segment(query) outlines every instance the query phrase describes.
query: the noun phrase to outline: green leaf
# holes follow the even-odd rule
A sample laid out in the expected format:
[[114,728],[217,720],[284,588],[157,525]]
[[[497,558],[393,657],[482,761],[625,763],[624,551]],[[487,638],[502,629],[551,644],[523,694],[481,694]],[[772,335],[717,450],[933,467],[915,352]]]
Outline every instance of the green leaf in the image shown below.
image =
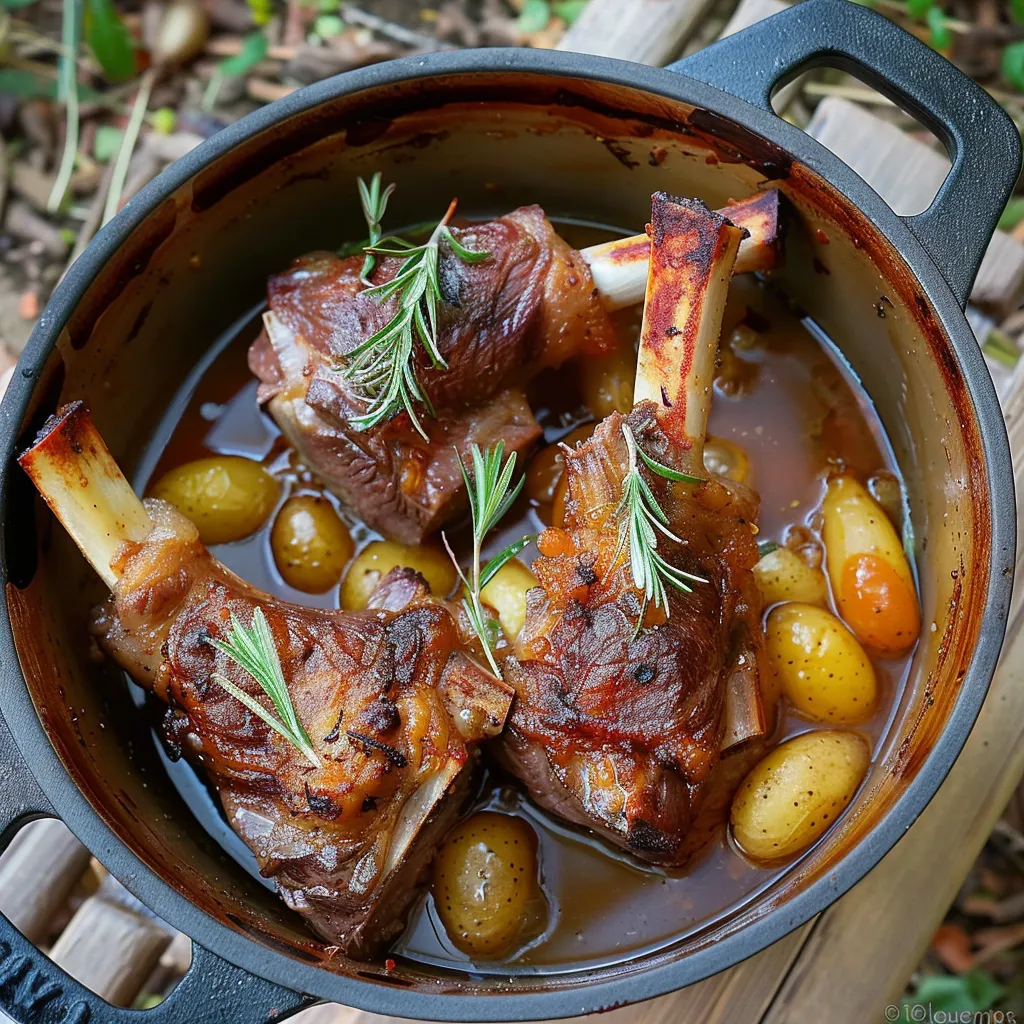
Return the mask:
[[909,15],[914,18],[923,19],[927,17],[928,13],[934,4],[934,0],[908,0],[907,5],[907,10]]
[[56,99],[58,86],[57,80],[43,78],[29,71],[21,69],[3,68],[0,72],[0,93],[21,99],[39,98]]
[[[58,83],[56,79],[42,77],[30,71],[18,68],[0,68],[0,93],[21,99],[33,99],[37,98],[56,99],[58,94]],[[100,98],[96,91],[84,86],[79,86],[79,95],[82,101],[94,101]]]
[[763,558],[774,551],[779,549],[780,545],[771,541],[766,541],[758,543],[758,548],[759,558]]
[[572,25],[582,13],[587,4],[587,0],[556,0],[552,5],[552,10],[555,15],[560,18],[568,25]]
[[542,31],[547,25],[551,16],[551,9],[548,0],[525,0],[522,10],[518,17],[516,24],[518,31],[525,34]]
[[[980,1013],[990,1009],[1006,992],[1005,987],[997,982],[988,972],[978,968],[959,976],[945,975],[930,975],[923,978],[913,996],[904,998],[904,1002],[909,1005],[928,1005],[933,1013],[940,1010],[948,1014],[968,1012]],[[906,1019],[916,1019],[911,1015]]]
[[486,586],[502,567],[515,557],[535,539],[535,535],[527,535],[511,544],[489,560],[482,570],[480,583],[481,589]]
[[930,30],[930,42],[933,48],[940,50],[946,49],[952,45],[952,35],[947,25],[945,13],[939,7],[932,7],[927,11],[926,21]]
[[152,126],[157,133],[161,135],[169,135],[174,132],[176,125],[176,113],[172,108],[164,106],[153,112],[150,119]]
[[1021,351],[1012,337],[997,327],[993,327],[983,343],[982,348],[985,354],[995,361],[1011,369],[1015,367],[1021,356]]
[[84,12],[84,26],[85,40],[108,80],[115,82],[126,80],[135,73],[135,57],[133,44],[127,29],[113,4],[113,0],[86,0]]
[[1024,0],[1010,0],[1010,9],[1013,19],[1020,24],[1024,24]]
[[344,23],[340,17],[335,14],[321,14],[315,19],[314,30],[315,34],[324,39],[330,38],[341,34],[345,29]]
[[264,721],[272,729],[295,745],[315,767],[320,768],[322,764],[309,738],[294,709],[269,625],[261,608],[257,606],[253,609],[251,626],[247,629],[232,612],[230,632],[227,641],[210,636],[207,642],[220,651],[251,676],[270,699],[277,713],[278,719],[255,699],[221,674],[214,672],[210,678]]
[[252,33],[244,39],[239,53],[223,60],[219,66],[219,70],[225,77],[241,77],[267,56],[268,48],[268,41],[266,35],[262,32],[257,31]]
[[93,146],[93,155],[95,160],[104,164],[115,157],[119,150],[125,133],[120,129],[110,125],[99,125],[96,130]]
[[1010,231],[1020,223],[1024,218],[1024,196],[1015,196],[1010,198],[998,222],[998,229],[1005,231]]
[[637,453],[647,468],[659,476],[674,482],[684,482],[696,484],[700,484],[705,482],[704,478],[697,477],[680,472],[653,459],[644,452],[641,446],[637,444]]
[[37,0],[0,0],[0,7],[9,10],[16,10],[28,6]]
[[1024,92],[1024,41],[1009,44],[1003,51],[1001,62],[1001,71],[1007,82],[1017,90]]

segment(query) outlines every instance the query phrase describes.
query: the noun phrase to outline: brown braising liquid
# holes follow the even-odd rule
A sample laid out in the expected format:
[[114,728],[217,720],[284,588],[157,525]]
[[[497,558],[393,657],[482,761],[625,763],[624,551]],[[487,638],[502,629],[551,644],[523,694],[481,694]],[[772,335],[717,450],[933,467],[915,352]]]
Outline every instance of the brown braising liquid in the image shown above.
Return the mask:
[[[816,515],[828,471],[845,466],[862,478],[897,471],[874,409],[831,345],[766,284],[748,276],[733,280],[723,334],[722,374],[711,409],[710,434],[739,444],[752,461],[751,485],[761,494],[760,539],[781,542],[794,530],[816,539]],[[730,845],[724,820],[696,862],[679,874],[637,864],[593,837],[553,820],[527,802],[514,783],[488,770],[473,809],[491,808],[526,817],[537,831],[542,884],[551,908],[548,928],[539,939],[509,962],[474,964],[474,973],[569,970],[627,959],[699,929],[740,906],[773,881],[789,866],[753,866]],[[246,366],[246,350],[260,328],[256,309],[210,349],[208,364],[196,368],[159,424],[134,484],[140,492],[166,469],[209,454],[237,454],[262,461],[282,482],[281,503],[291,493],[318,493],[316,482],[296,461],[271,419],[256,409],[256,386]],[[250,583],[287,601],[329,608],[338,608],[338,590],[314,596],[287,587],[275,568],[269,541],[272,516],[259,532],[239,542],[211,548],[216,557]],[[574,365],[536,381],[531,396],[550,444],[592,418],[581,402]],[[396,946],[396,955],[441,966],[469,967],[469,959],[448,942],[428,894]],[[237,861],[256,875],[255,859],[222,819],[212,794],[185,762],[167,764],[172,779],[202,822]],[[879,711],[859,730],[876,744],[884,734],[908,667],[907,659],[875,663],[881,691]],[[491,554],[525,533],[538,533],[545,524],[524,496],[488,541]],[[562,234],[581,248],[611,236],[608,231],[562,224]],[[640,313],[632,310],[618,316],[624,345],[638,337]],[[807,730],[809,723],[783,712],[775,740]],[[377,536],[340,508],[359,547]],[[457,553],[467,542],[466,530],[451,530]],[[521,556],[528,561],[536,551],[531,546]]]

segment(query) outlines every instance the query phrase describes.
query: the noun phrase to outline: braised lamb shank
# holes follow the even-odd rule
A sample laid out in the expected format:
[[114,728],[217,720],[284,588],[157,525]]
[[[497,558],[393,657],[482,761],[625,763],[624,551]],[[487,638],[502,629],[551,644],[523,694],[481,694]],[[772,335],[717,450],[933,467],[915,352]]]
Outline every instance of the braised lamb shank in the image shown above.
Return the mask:
[[[569,496],[564,527],[546,530],[537,543],[542,556],[532,564],[541,586],[529,593],[527,619],[505,673],[517,692],[512,714],[499,744],[501,758],[540,804],[566,819],[591,827],[646,861],[678,865],[687,855],[686,839],[721,750],[766,731],[759,690],[760,600],[751,570],[758,557],[753,529],[759,503],[754,493],[727,480],[707,479],[700,483],[664,479],[630,456],[629,443],[663,466],[692,477],[705,478],[702,456],[718,340],[727,287],[743,232],[699,203],[671,199],[662,193],[654,196],[651,261],[639,360],[635,407],[627,418],[614,413],[565,458]],[[666,586],[667,603],[659,608],[645,601],[632,572],[631,549],[621,534],[624,479],[632,467],[642,473],[674,536],[657,535],[659,556],[691,576],[688,590]]]
[[[457,817],[469,786],[478,742],[501,731],[511,698],[507,688],[466,654],[457,619],[444,604],[431,600],[423,580],[410,570],[395,569],[381,581],[366,612],[329,612],[288,604],[257,591],[222,566],[203,548],[193,524],[164,502],[137,500],[79,402],[53,416],[20,462],[113,593],[97,612],[91,629],[101,647],[139,683],[168,704],[164,729],[169,750],[202,766],[217,789],[229,823],[253,851],[264,875],[274,878],[280,895],[326,940],[356,958],[370,957],[397,934],[436,846]],[[254,700],[267,702],[256,681],[209,641],[225,638],[235,619],[248,628],[259,612],[266,619],[295,713],[309,735],[317,766],[212,678],[219,673]]]
[[[397,298],[379,302],[360,280],[363,256],[344,258],[328,252],[310,253],[270,280],[264,330],[249,351],[249,364],[260,381],[258,396],[307,465],[368,524],[392,539],[415,544],[467,510],[459,457],[467,460],[472,443],[486,449],[502,439],[508,451],[525,455],[542,434],[523,388],[542,369],[559,366],[572,356],[598,357],[616,343],[608,311],[642,301],[650,246],[645,235],[575,251],[559,237],[539,207],[531,205],[489,222],[452,229],[461,246],[490,254],[481,263],[467,264],[441,243],[439,277],[443,295],[438,324],[438,348],[448,368],[433,368],[420,347],[414,368],[435,413],[421,418],[426,440],[403,413],[366,431],[353,424],[367,406],[341,372],[349,355],[395,315]],[[779,259],[782,236],[778,192],[767,192],[728,208],[731,217],[747,229],[736,269],[750,271],[771,268]],[[375,286],[392,279],[401,265],[399,258],[382,258],[372,277]]]

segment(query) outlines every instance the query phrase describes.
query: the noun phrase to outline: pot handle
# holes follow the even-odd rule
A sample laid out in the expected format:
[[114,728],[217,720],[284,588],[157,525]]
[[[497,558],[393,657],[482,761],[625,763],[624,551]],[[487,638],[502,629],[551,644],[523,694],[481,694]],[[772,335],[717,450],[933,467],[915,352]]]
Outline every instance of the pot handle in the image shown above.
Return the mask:
[[808,68],[825,65],[850,71],[901,106],[940,138],[951,156],[952,168],[927,211],[904,219],[945,277],[961,306],[965,306],[987,246],[1017,179],[1021,165],[1021,138],[1010,118],[984,90],[934,50],[880,14],[850,0],[806,0],[709,46],[669,67],[729,93],[771,113],[772,92]]
[[[225,1024],[268,1024],[283,1020],[313,1002],[309,997],[261,978],[225,960],[194,942],[191,966],[168,998],[154,1008],[143,1011],[112,1006],[64,971],[31,943],[4,915],[0,913],[0,1009],[18,1024]],[[0,851],[6,847],[19,827],[30,820],[57,816],[25,763],[5,721],[0,717]]]

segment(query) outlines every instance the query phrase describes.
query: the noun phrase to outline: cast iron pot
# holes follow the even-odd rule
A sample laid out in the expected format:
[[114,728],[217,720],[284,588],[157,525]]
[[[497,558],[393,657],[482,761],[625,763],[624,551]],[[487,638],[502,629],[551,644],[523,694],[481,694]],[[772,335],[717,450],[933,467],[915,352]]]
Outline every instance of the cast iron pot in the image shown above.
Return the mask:
[[[1012,124],[984,92],[931,50],[866,8],[839,0],[810,0],[664,70],[568,53],[502,50],[432,54],[357,71],[305,89],[224,130],[165,172],[104,229],[62,283],[40,320],[1,407],[6,431],[0,493],[0,549],[6,594],[0,626],[4,720],[1,823],[8,837],[25,818],[58,814],[113,874],[160,916],[195,939],[193,966],[175,993],[146,1020],[249,1023],[281,1017],[316,998],[409,1017],[457,1021],[494,1021],[575,1015],[666,993],[735,964],[810,919],[861,878],[909,827],[947,774],[975,719],[997,660],[1010,597],[1016,515],[1007,440],[991,381],[962,309],[984,250],[1019,171],[1021,144]],[[102,586],[36,499],[12,459],[58,402],[84,397],[121,465],[137,472],[155,421],[214,338],[261,301],[266,277],[300,253],[361,235],[353,178],[379,169],[399,186],[389,214],[392,223],[417,221],[458,194],[464,212],[487,213],[537,201],[550,213],[639,229],[655,189],[700,196],[715,207],[770,180],[786,191],[795,212],[781,285],[835,341],[877,405],[908,487],[925,626],[908,681],[867,782],[839,825],[772,887],[699,931],[616,966],[474,977],[399,962],[395,970],[333,958],[283,905],[223,851],[168,780],[145,721],[128,697],[123,677],[89,660],[85,624]],[[906,107],[946,142],[954,167],[931,207],[918,217],[899,218],[841,162],[770,109],[772,89],[815,62],[847,67]],[[0,1006],[22,1022],[136,1020],[136,1013],[110,1007],[62,973],[3,920],[0,948]]]

